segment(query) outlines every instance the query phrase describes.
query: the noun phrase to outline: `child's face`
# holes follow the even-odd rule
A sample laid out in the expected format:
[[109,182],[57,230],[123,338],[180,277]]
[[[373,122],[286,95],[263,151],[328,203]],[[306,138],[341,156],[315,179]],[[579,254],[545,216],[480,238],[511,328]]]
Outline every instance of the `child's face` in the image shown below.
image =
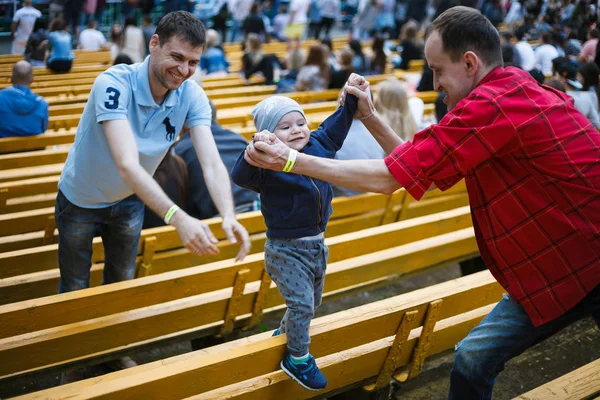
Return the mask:
[[280,120],[273,133],[283,142],[289,147],[299,151],[308,143],[310,136],[310,131],[304,117],[300,112],[295,111],[287,114]]

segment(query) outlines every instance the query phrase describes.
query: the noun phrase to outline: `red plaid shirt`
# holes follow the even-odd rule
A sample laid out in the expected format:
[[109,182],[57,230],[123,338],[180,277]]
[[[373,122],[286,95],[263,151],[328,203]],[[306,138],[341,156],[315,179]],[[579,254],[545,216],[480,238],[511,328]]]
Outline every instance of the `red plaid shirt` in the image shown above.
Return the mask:
[[468,191],[476,237],[482,257],[494,276],[513,298],[523,306],[535,326],[551,321],[573,307],[600,283],[600,135],[588,120],[574,108],[572,99],[565,94],[537,84],[527,73],[515,68],[496,68],[438,124],[416,134],[413,140],[398,147],[385,161],[392,175],[416,199],[420,198],[433,182],[444,191],[464,177]]

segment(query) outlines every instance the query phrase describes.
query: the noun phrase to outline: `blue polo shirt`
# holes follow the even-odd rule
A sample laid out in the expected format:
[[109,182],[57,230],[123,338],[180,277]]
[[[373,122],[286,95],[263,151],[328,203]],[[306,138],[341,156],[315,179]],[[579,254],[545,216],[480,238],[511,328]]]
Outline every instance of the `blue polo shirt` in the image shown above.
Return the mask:
[[71,203],[84,208],[102,208],[110,206],[131,195],[133,191],[121,178],[111,152],[101,122],[111,120],[128,120],[135,137],[141,166],[152,175],[186,122],[189,128],[199,125],[211,126],[211,111],[206,93],[193,81],[185,81],[176,91],[169,91],[162,105],[156,104],[151,93],[149,83],[149,65],[150,55],[143,63],[113,66],[98,76],[94,84],[78,126],[74,144],[70,150],[58,184],[59,188]]

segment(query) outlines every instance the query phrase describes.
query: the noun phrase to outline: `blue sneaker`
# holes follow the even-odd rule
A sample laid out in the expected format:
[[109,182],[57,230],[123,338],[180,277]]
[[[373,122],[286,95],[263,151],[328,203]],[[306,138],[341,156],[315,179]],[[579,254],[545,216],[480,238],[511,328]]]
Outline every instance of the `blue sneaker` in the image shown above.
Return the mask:
[[293,362],[289,353],[288,353],[281,362],[280,365],[283,371],[294,380],[306,389],[313,391],[318,391],[324,389],[327,385],[327,380],[318,368],[312,355],[304,362],[297,364]]
[[272,337],[273,337],[277,336],[281,334],[281,328],[277,328],[272,335]]

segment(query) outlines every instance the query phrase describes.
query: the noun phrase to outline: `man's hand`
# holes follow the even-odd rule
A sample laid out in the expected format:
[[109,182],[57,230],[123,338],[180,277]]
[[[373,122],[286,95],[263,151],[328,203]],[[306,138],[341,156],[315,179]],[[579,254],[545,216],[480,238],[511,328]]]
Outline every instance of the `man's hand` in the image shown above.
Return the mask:
[[369,82],[362,76],[352,73],[347,82],[340,92],[340,95],[338,99],[339,103],[343,106],[346,94],[352,94],[358,98],[358,107],[354,118],[361,118],[372,114],[376,110],[372,102],[370,86]]
[[[249,164],[256,167],[270,169],[276,171],[282,171],[288,159],[290,148],[282,142],[273,134],[269,134],[268,139],[264,140],[255,140],[250,142],[245,150],[244,157]],[[263,134],[261,131],[259,138],[262,139],[264,138]]]
[[192,217],[180,209],[175,213],[171,219],[171,223],[176,229],[185,248],[191,252],[198,255],[216,255],[220,252],[216,246],[217,240],[206,223]]
[[224,218],[222,223],[222,227],[230,243],[240,243],[240,249],[236,257],[235,261],[242,261],[249,252],[251,248],[251,244],[249,236],[247,230],[234,218]]

